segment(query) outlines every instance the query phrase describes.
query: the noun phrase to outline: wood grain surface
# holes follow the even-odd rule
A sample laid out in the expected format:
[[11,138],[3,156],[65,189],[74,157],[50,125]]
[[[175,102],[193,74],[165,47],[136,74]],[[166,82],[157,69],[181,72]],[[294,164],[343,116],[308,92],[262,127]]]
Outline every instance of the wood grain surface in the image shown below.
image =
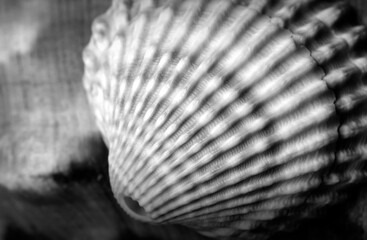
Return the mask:
[[[91,21],[109,7],[111,1],[103,0],[0,0],[0,239],[154,239],[207,239],[186,228],[175,226],[160,226],[144,224],[131,219],[122,211],[113,198],[109,184],[107,170],[107,150],[99,134],[85,96],[82,84],[83,66],[81,58],[82,48],[89,42]],[[327,211],[324,218],[308,221],[296,232],[274,236],[274,240],[279,239],[367,239],[367,190],[362,191],[358,189],[354,193],[351,201]],[[355,6],[364,22],[367,23],[367,0],[350,0],[351,4]]]

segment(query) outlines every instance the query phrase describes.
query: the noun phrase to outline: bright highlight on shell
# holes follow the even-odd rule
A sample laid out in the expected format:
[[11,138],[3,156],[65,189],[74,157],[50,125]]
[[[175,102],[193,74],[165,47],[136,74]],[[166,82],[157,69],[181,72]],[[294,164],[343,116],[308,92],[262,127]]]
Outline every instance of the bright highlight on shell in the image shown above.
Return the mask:
[[109,10],[93,22],[93,37],[84,52],[85,71],[84,84],[99,127],[109,148],[109,167],[112,190],[120,205],[135,218],[154,223],[178,223],[194,228],[206,235],[221,238],[265,238],[278,231],[289,230],[301,220],[317,214],[318,210],[337,202],[343,197],[346,188],[366,180],[367,140],[367,97],[366,74],[367,70],[366,39],[366,27],[359,25],[352,9],[342,2],[303,0],[253,0],[241,1],[219,0],[192,0],[130,1],[115,0]]

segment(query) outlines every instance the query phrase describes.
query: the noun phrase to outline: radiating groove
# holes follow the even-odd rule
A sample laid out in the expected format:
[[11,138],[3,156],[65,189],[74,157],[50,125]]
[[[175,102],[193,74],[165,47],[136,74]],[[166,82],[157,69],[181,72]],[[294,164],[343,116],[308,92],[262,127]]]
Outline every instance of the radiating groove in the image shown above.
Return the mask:
[[[255,186],[259,188],[268,184],[274,184],[275,179],[285,177],[287,176],[281,176],[281,174],[285,174],[285,172],[280,172],[274,179],[269,176],[263,179],[260,177],[257,181],[255,180],[252,182],[253,186],[248,182],[244,182],[244,183],[240,189],[238,189],[238,186],[232,189],[230,188],[223,191],[217,192],[218,196],[216,197],[210,197],[206,199],[204,196],[200,195],[198,196],[204,197],[200,201],[193,203],[182,209],[179,211],[187,211],[187,212],[195,210],[203,206],[207,206],[215,203],[221,201],[237,196],[240,194],[244,194],[248,192],[252,191]],[[309,165],[305,165],[308,163],[302,163],[304,168],[302,171],[307,171],[307,167],[318,166],[319,163],[321,165],[318,167],[324,167],[330,163],[330,156],[323,156],[322,158],[318,159],[318,161],[310,159]],[[173,209],[172,206],[175,204],[167,204],[161,207],[157,213],[152,212],[152,216],[154,216],[162,214],[166,211]],[[260,174],[256,168],[252,169],[256,180],[256,174]],[[183,205],[185,199],[179,200]],[[301,163],[301,161],[296,161],[297,165]],[[223,194],[222,197],[218,198],[219,194]],[[297,175],[290,175],[294,177]],[[177,202],[178,206],[181,205]],[[296,170],[295,168],[291,170]],[[251,174],[247,176],[252,176]],[[296,172],[292,173],[295,174]]]
[[[174,91],[173,85],[174,86],[178,84],[179,83],[176,83],[190,64],[189,58],[184,58],[184,60],[179,62],[178,65],[178,70],[177,68],[176,73],[171,75],[167,83],[166,82],[167,86],[162,89],[166,89],[165,93],[160,92],[159,97],[157,100],[157,106],[159,106],[162,102],[163,101],[171,96],[171,92]],[[199,48],[206,42],[208,38],[212,33],[214,29],[209,29],[206,33],[207,36],[202,39],[201,42],[197,43],[197,48]],[[230,5],[228,3],[224,5],[214,6],[217,8],[220,8],[220,10],[225,12]],[[159,110],[161,109],[157,108],[155,114],[154,112],[151,118],[154,119],[158,119],[154,117],[159,115]],[[214,17],[208,19],[212,20],[219,21],[222,19],[220,18],[212,18]],[[194,49],[192,53],[189,54],[196,54],[196,50]],[[164,119],[161,115],[159,119]],[[216,8],[215,11],[217,14],[218,12]],[[213,9],[209,9],[209,11],[213,11]],[[211,25],[215,26],[215,22]],[[169,88],[169,86],[172,86],[172,89]],[[136,165],[137,168],[139,168],[139,165]],[[169,107],[170,101],[169,104],[166,103]],[[162,116],[164,116],[168,114],[167,112],[166,114]],[[178,53],[179,55],[182,53]],[[204,11],[206,10],[205,8]],[[181,50],[184,51],[186,50]]]
[[[185,162],[185,166],[183,169],[179,170],[177,174],[173,175],[176,178],[181,178],[184,173],[190,174],[189,173],[194,169],[192,168],[197,168],[201,166],[203,164],[207,164],[208,162],[206,161],[200,162],[200,165],[198,165],[199,159],[196,159],[197,163],[193,166],[191,166],[187,164],[187,160],[185,161],[176,161],[179,162]],[[313,114],[319,118],[318,120],[321,121],[325,118],[328,119],[329,115],[325,115],[323,118],[320,114],[321,113],[322,115],[322,108],[320,108],[320,113],[311,108],[308,112]],[[249,128],[240,129],[236,130],[236,132],[241,133],[245,133],[250,134],[250,132],[256,132],[260,129],[252,128],[249,125]],[[187,158],[184,156],[189,153],[189,150],[185,149],[184,148],[183,153],[177,153],[178,157],[180,154],[183,158]],[[279,134],[278,137],[275,137],[275,139],[286,139],[293,135],[288,133],[289,137],[285,137],[281,138]],[[269,118],[269,121],[275,121],[277,116],[274,114],[274,118],[273,119]],[[214,149],[220,149],[220,147],[218,147],[222,144],[219,141],[217,148],[215,146]],[[224,135],[223,140],[230,139],[230,136],[225,136]],[[155,188],[150,188],[149,186],[145,188],[149,191],[153,190]],[[303,129],[301,128],[292,128],[295,130],[300,131]],[[318,121],[311,121],[314,125],[318,124]],[[307,116],[313,116],[305,114],[306,117],[304,119],[309,121],[311,119],[307,119]],[[204,146],[200,146],[199,149],[205,150]],[[210,157],[207,152],[205,156],[206,158]],[[308,124],[303,124],[304,128],[306,128]],[[229,145],[228,148],[230,148],[234,146],[235,145]],[[144,198],[141,199],[142,203],[144,203]],[[220,136],[216,136],[214,137],[220,139]],[[170,181],[166,178],[166,183],[167,181],[172,182],[172,180]],[[291,107],[297,107],[296,103],[295,105]],[[266,122],[262,125],[266,126]],[[225,150],[221,150],[221,152],[225,152]],[[312,92],[317,93],[317,90]],[[287,111],[283,112],[287,114]],[[164,188],[162,188],[162,191],[164,191]],[[313,110],[315,111],[312,113],[312,109]],[[295,126],[297,124],[297,120],[296,122]],[[310,98],[313,96],[309,96]],[[307,113],[307,112],[303,112],[303,113]],[[290,121],[288,120],[288,122],[292,122]],[[299,121],[298,124],[300,124],[301,125]],[[290,127],[291,131],[292,127]],[[146,194],[149,192],[145,192]],[[155,194],[159,194],[159,192]],[[244,136],[240,137],[243,138]],[[235,133],[234,136],[236,135]]]
[[[204,234],[216,237],[265,237],[275,232],[292,229],[302,219],[317,215],[324,206],[333,204],[342,199],[344,189],[367,178],[367,117],[366,113],[367,91],[365,80],[367,69],[366,53],[363,47],[366,37],[366,28],[356,25],[356,19],[348,20],[350,12],[342,2],[307,0],[250,0],[242,1],[210,0],[168,0],[143,3],[133,1],[129,7],[120,2],[116,11],[112,7],[93,27],[93,36],[83,56],[86,66],[84,80],[89,100],[94,107],[97,123],[109,148],[109,171],[112,190],[119,203],[135,218],[158,223],[179,223],[196,229]],[[136,200],[141,209],[135,209],[126,199]]]
[[[122,74],[123,78],[126,79],[124,88],[118,94],[120,101],[121,106],[125,106],[123,107],[121,112],[117,113],[118,116],[126,118],[128,114],[130,99],[133,95],[137,88],[138,82],[134,81],[134,77],[137,71],[139,71],[137,62],[141,62],[140,55],[140,51],[143,51],[139,46],[146,43],[144,40],[146,35],[147,25],[149,24],[147,20],[149,16],[148,14],[143,14],[138,20],[135,25],[130,28],[134,33],[131,38],[127,37],[126,44],[129,45],[133,45],[129,48],[127,48],[125,57],[124,58],[124,62],[125,66],[132,66],[131,68],[127,68]],[[118,126],[121,133],[125,132],[126,121],[124,121]],[[122,169],[123,167],[123,162],[119,162],[122,164],[115,167]],[[124,142],[124,138],[118,140]],[[130,92],[133,91],[133,93]]]
[[[157,79],[155,82],[156,82],[156,87],[153,87],[151,91],[150,92],[150,96],[153,96],[153,99],[155,99],[155,96],[158,94],[154,91],[160,86],[162,85],[158,84],[157,78],[158,76],[159,78],[160,74],[155,74],[157,75],[153,76],[153,79]],[[166,64],[161,67],[162,71],[164,71],[164,69],[165,65],[170,63],[170,60],[172,57],[173,56],[168,54],[166,58]],[[181,31],[181,32],[185,37],[189,31],[189,26],[191,25],[188,25],[185,31]],[[172,33],[172,38],[176,38],[179,40],[181,40],[176,43],[176,46],[179,46],[179,44],[182,39],[182,37],[178,39],[176,35]],[[152,98],[150,97],[148,97],[146,103],[149,103],[149,101],[151,105],[152,103],[150,99]],[[148,104],[144,107],[148,109],[149,109],[149,104]],[[130,149],[126,150],[127,154],[128,154],[130,150],[128,150]],[[179,22],[181,21],[177,21],[177,24],[181,23]],[[148,112],[148,116],[154,112],[152,112],[149,114]],[[173,49],[177,48],[178,47],[173,47]],[[150,109],[154,109],[152,106]],[[144,118],[150,118],[145,116]],[[129,167],[126,168],[129,169]],[[174,28],[173,26],[172,28]],[[177,30],[177,27],[176,28]]]
[[[180,102],[177,102],[171,109],[175,107],[176,106],[178,106],[176,105]],[[153,134],[150,135],[153,136]],[[152,131],[151,133],[153,133]],[[140,152],[139,150],[138,152]],[[218,54],[218,53],[217,52],[217,54]],[[148,129],[149,129],[149,128],[148,127]]]
[[[227,185],[234,184],[242,179],[246,177],[246,175],[238,174],[234,173],[230,173],[217,179],[219,180],[217,181],[222,181],[226,180],[227,183],[223,184],[224,185],[214,183],[210,186],[205,186],[206,191],[204,193],[209,194],[216,191],[215,189],[220,190],[218,189],[224,187]],[[194,180],[199,184],[215,176],[212,176],[212,174],[207,174],[203,173],[200,177],[200,178],[189,179],[177,184],[178,188],[182,186],[182,190],[180,192],[184,192],[183,191],[191,188],[190,180]],[[215,169],[222,169],[219,171],[215,171],[215,174],[218,174],[230,167],[234,168],[237,162],[237,164],[242,162],[242,160],[241,156],[237,156],[236,158],[233,158],[233,160],[229,159],[226,161],[230,160],[234,162],[230,164],[226,168],[220,167],[219,166]],[[159,202],[157,203],[164,203],[164,199],[159,198],[152,202],[152,204]],[[179,192],[174,192],[170,194],[169,190],[166,195],[168,197],[174,197],[173,193],[178,194]],[[258,169],[258,171],[261,171],[265,169],[260,165],[253,169]],[[242,170],[244,174],[247,173],[252,173],[249,170]],[[259,163],[260,164],[265,164],[264,167],[269,164],[267,162]],[[188,192],[187,197],[191,196],[193,195],[189,193]],[[284,158],[280,161],[284,161],[288,159]],[[179,201],[183,202],[183,199],[179,199]],[[193,194],[196,195],[195,191]],[[171,191],[174,190],[175,189],[171,189]]]
[[[214,113],[216,112],[212,113],[210,113],[214,116],[211,118],[209,116],[203,119],[205,121],[202,121],[196,122],[200,124],[201,125],[197,125],[193,130],[191,126],[191,133],[192,131],[195,135],[195,131],[197,131],[201,128],[205,126],[204,125],[208,124],[211,119],[215,119],[214,118],[216,114]],[[231,101],[228,102],[220,108],[216,110],[218,112],[225,107],[231,103]],[[233,119],[235,120],[241,118],[241,115]],[[174,148],[171,147],[172,151],[170,152],[172,152],[177,149],[176,148],[172,147]],[[242,113],[242,115],[246,115],[246,111]],[[214,138],[219,135],[215,135],[211,138]],[[195,119],[195,115],[194,116],[193,114],[192,119]],[[182,140],[181,140],[182,143],[186,142]],[[182,146],[178,146],[177,150],[179,148]],[[182,139],[182,134],[181,137],[180,135],[181,139]],[[222,130],[222,131],[223,132],[225,129]],[[215,103],[214,101],[213,106]],[[231,94],[232,96],[234,95],[232,94]],[[256,104],[251,104],[254,105]],[[220,134],[222,133],[217,133]],[[173,141],[175,141],[174,139]],[[251,107],[250,108],[251,110]]]
[[[227,103],[227,104],[222,106],[223,109],[225,107],[230,103],[232,102],[230,101],[228,102]],[[241,86],[243,88],[248,86]],[[240,91],[242,91],[244,90],[240,88]],[[159,135],[158,133],[156,136]],[[270,67],[269,67],[270,69],[272,68]],[[277,62],[276,60],[275,63]],[[256,79],[255,77],[254,79]],[[170,137],[169,135],[168,137]],[[148,155],[150,155],[149,153]],[[281,57],[281,56],[280,55],[280,57]],[[260,76],[259,75],[259,77],[260,77]],[[183,107],[184,107],[184,106],[183,105]],[[220,109],[219,108],[219,110],[220,110]],[[200,126],[199,125],[199,127],[200,127]],[[164,139],[165,139],[165,138],[164,137]],[[168,145],[169,145],[169,144],[168,143]],[[172,148],[171,147],[171,149],[172,149]]]
[[[206,68],[207,70],[209,66],[210,68],[210,64],[204,64],[201,66],[204,66],[204,69],[199,69],[201,70],[197,72],[199,73],[198,75],[194,77],[195,76],[190,77],[193,79],[198,79],[195,81],[193,81],[194,85],[193,86],[194,88],[197,84],[197,80],[200,79],[205,72]],[[164,140],[170,137],[170,135],[168,135],[163,138],[159,139],[153,147],[155,146],[155,148],[151,149],[146,155],[148,156],[152,154],[151,152],[153,152],[157,150],[157,146],[159,149],[160,144],[163,143]],[[181,115],[181,121],[185,121],[186,118],[190,116],[191,112],[193,112],[199,105],[194,106],[196,107],[190,108],[189,107],[190,110],[183,113],[183,115]],[[154,136],[158,136],[161,134],[158,134],[153,131],[152,131],[144,138],[148,140],[145,140],[144,143],[150,141],[150,138]],[[219,52],[214,53],[217,55],[221,53]],[[188,93],[191,91],[189,90],[186,92]],[[180,124],[178,123],[176,123],[176,126]],[[174,132],[175,131],[171,131],[173,135]],[[180,106],[183,107],[184,109],[184,106]],[[225,50],[224,48],[223,51]],[[187,103],[190,101],[186,102]]]
[[[310,175],[306,175],[299,178],[293,179],[290,181],[281,182],[245,195],[240,195],[237,197],[223,201],[217,204],[206,206],[208,207],[203,207],[196,210],[186,212],[176,213],[176,217],[173,217],[172,220],[178,221],[200,217],[208,215],[215,215],[216,213],[236,208],[243,206],[252,206],[252,204],[274,198],[292,196],[307,191],[316,187],[320,184],[320,180],[309,176]],[[167,215],[163,216],[166,217]]]
[[[155,71],[150,81],[154,83],[151,89],[148,93],[146,99],[146,103],[150,103],[149,99],[154,98],[155,90],[155,89],[159,87],[158,78],[168,65],[170,62],[171,56],[169,53],[165,53],[165,58],[162,58],[159,62]],[[175,31],[182,35],[183,36],[187,35],[186,33],[190,31],[190,27],[191,23],[186,21],[187,25],[182,30],[177,26],[181,23],[180,18],[174,20],[176,21],[170,25],[169,26],[170,31],[168,31],[168,39],[172,38],[177,40],[176,41],[176,45],[177,47],[180,43],[181,39],[176,36]],[[182,19],[189,18],[187,19],[192,19],[192,15],[193,17],[197,11],[193,11],[185,10],[183,14],[179,15]],[[125,162],[124,170],[129,170],[130,164],[129,166],[128,161]],[[199,2],[199,1],[196,4],[195,8],[199,9],[202,3]],[[129,149],[124,148],[124,152],[129,152]],[[150,104],[146,104],[145,107],[149,109]],[[126,156],[127,155],[123,153],[122,157]],[[160,50],[156,52],[157,54],[161,52]],[[174,47],[172,48],[176,48],[174,44],[173,43]],[[129,148],[132,145],[128,145]],[[130,159],[126,157],[127,160]],[[164,45],[161,47],[164,48]]]

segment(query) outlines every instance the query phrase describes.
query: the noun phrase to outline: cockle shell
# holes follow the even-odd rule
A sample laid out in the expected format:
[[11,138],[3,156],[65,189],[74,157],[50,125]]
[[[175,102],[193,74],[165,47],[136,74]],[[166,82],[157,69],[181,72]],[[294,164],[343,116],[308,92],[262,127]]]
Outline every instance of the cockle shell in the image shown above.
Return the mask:
[[109,10],[94,22],[92,39],[84,52],[85,72],[84,83],[100,129],[109,148],[109,166],[111,186],[117,200],[126,211],[138,219],[155,223],[179,223],[196,229],[206,235],[220,238],[269,236],[274,232],[287,229],[299,220],[312,216],[317,210],[338,200],[342,188],[365,179],[367,152],[366,134],[367,126],[367,88],[366,84],[367,58],[363,46],[367,29],[351,18],[353,11],[341,2],[306,0],[263,0],[231,1],[227,0],[141,1],[132,2],[115,0]]

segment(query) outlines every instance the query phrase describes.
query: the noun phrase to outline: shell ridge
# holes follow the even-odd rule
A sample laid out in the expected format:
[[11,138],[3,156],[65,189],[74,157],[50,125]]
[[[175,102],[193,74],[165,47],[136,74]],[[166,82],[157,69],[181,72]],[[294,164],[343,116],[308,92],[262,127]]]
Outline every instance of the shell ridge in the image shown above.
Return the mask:
[[[338,123],[337,132],[338,136],[336,141],[333,157],[329,167],[324,170],[320,178],[322,182],[321,181],[320,186],[324,186],[328,185],[328,176],[331,174],[337,163],[337,155],[340,143],[340,139],[341,135],[340,133],[340,129],[343,124],[340,121],[340,117],[341,117],[338,110],[336,106],[337,99],[336,96],[333,102],[335,110],[335,112],[337,116],[339,124]],[[319,68],[321,68],[324,73],[324,74],[321,78],[321,80],[325,82],[328,88],[334,95],[335,97],[336,93],[334,89],[329,83],[326,79],[328,78],[329,73],[324,66],[319,57],[315,57],[314,54],[311,49],[307,48],[309,49],[310,57],[313,58]],[[318,17],[317,20],[323,24],[327,25],[323,19],[323,18]],[[310,198],[313,193],[312,190],[305,199],[306,202],[308,198]],[[287,29],[292,33],[292,38],[294,38],[294,33],[291,28]],[[349,46],[348,42],[344,39],[341,40],[348,44],[346,45]],[[325,14],[325,18],[329,18],[330,17]],[[295,41],[297,41],[298,40],[296,37]],[[319,16],[321,15],[322,17],[322,14],[318,14]],[[331,24],[330,21],[329,24]]]
[[[162,137],[161,142],[163,142],[163,140],[167,139],[165,138],[163,139]],[[151,155],[153,153],[148,154]],[[189,116],[191,115],[186,115]],[[168,137],[170,137],[169,135]],[[197,107],[198,107],[198,106],[197,105]],[[191,111],[192,111],[192,110],[191,109]],[[153,135],[153,134],[152,133],[152,135]]]
[[[137,36],[138,40],[132,43],[132,47],[128,49],[124,58],[125,64],[136,65],[135,62],[139,60],[141,49],[137,46],[143,44],[146,32],[147,24],[148,13],[144,13],[139,19],[139,21],[133,27],[133,36]],[[120,117],[127,118],[128,116],[128,111],[130,107],[132,94],[131,91],[134,91],[139,83],[138,81],[134,81],[133,87],[131,83],[134,78],[133,76],[137,70],[138,69],[134,68],[127,68],[123,73],[121,77],[124,79],[126,88],[125,86],[118,94],[118,98],[121,105],[124,106],[122,112],[118,113],[116,117]],[[126,121],[122,121],[122,125],[118,127],[122,133],[126,131]],[[123,138],[118,140],[122,142],[119,144],[124,144],[127,138]],[[123,161],[120,161],[121,166],[118,167],[123,168]],[[131,41],[131,37],[127,41],[127,45]]]
[[153,134],[152,133],[152,135],[153,135]]
[[[280,185],[280,188],[273,188],[274,184],[265,188],[266,190],[265,192],[261,189],[249,194],[245,197],[242,195],[244,197],[237,196],[237,198],[222,200],[222,201],[227,202],[226,207],[223,206],[223,202],[219,206],[218,204],[210,205],[204,208],[198,207],[200,208],[192,208],[191,206],[191,211],[181,211],[180,214],[176,214],[173,219],[177,218],[180,219],[188,214],[192,217],[197,216],[197,210],[205,215],[210,214],[217,212],[222,210],[220,209],[229,209],[242,206],[248,205],[261,200],[265,200],[279,195],[282,196],[281,188],[284,188],[283,184],[290,184],[283,181],[274,185],[276,186]],[[254,199],[253,194],[259,192]],[[301,184],[306,184],[304,188],[308,185],[307,180],[306,183]],[[187,208],[184,204],[181,208]],[[308,176],[306,174],[305,177],[300,178],[304,178]],[[180,209],[179,207],[176,211]]]
[[[206,208],[202,208],[197,211],[193,211],[187,212],[183,214],[173,218],[179,220],[179,221],[187,219],[194,219],[209,215],[211,216],[215,216],[216,212],[226,211],[234,208],[249,207],[254,203],[272,201],[268,199],[275,198],[284,198],[288,196],[293,196],[292,194],[303,191],[309,187],[308,182],[314,187],[318,186],[319,181],[318,181],[311,176],[307,175],[300,177],[300,179],[293,180],[289,183],[290,182],[282,182],[277,184],[278,186],[277,188],[267,187],[267,191],[262,191],[255,195],[254,194],[250,194],[246,196],[234,198],[223,202],[221,206],[219,205],[213,205]],[[299,198],[303,200],[301,197],[296,195],[295,197]],[[304,177],[305,181],[301,181]],[[292,187],[288,186],[291,185]]]
[[[225,8],[221,8],[221,11],[225,12],[229,10],[226,9],[231,5],[228,2],[224,1],[220,2],[222,3],[226,3],[227,4],[223,7]],[[206,41],[202,41],[203,42],[199,44],[198,43],[196,48],[199,49],[202,44],[205,44],[203,43],[208,40],[205,40]],[[190,62],[189,60],[187,61],[184,60],[185,63],[182,65],[185,66]],[[212,33],[213,29],[209,30],[208,29],[208,34],[211,33]],[[212,18],[216,21],[221,21],[216,18]],[[224,14],[216,12],[219,15],[224,15]],[[182,71],[183,70],[187,67],[182,67]],[[203,39],[206,39],[209,37],[203,37]],[[196,51],[194,50],[193,52],[195,53]],[[217,6],[216,6],[217,8],[219,7]],[[219,6],[222,7],[224,6]],[[214,25],[216,24],[211,24]]]
[[[318,61],[319,65],[323,65],[324,71],[328,74],[322,79],[327,82],[327,85],[337,96],[342,94],[337,88],[342,85],[347,83],[351,78],[351,74],[345,73],[345,70],[339,66],[328,66],[330,60],[329,59],[333,59],[333,55],[328,58],[322,62],[316,58],[315,60]],[[340,162],[340,151],[344,148],[345,140],[343,140],[343,127],[346,126],[346,122],[343,118],[343,113],[340,106],[338,104],[342,98],[338,98],[334,102],[335,110],[338,115],[340,119],[340,123],[338,129],[338,140],[336,144],[337,145],[335,153],[334,162],[328,171],[326,171],[324,182],[325,185],[337,184],[336,183],[338,180],[333,177],[337,176],[333,173],[339,166]],[[352,50],[365,36],[362,34],[358,35],[358,32],[363,33],[365,27],[360,27],[355,27],[349,28],[340,34],[333,32],[333,34],[337,36],[338,40],[344,41],[345,50],[343,51]],[[353,56],[349,55],[346,59],[346,62],[353,62]],[[339,181],[343,184],[344,179],[340,178]],[[349,172],[346,167],[345,168],[345,172]],[[357,71],[360,71],[357,66]]]
[[[247,188],[247,191],[242,190],[242,191],[237,191],[240,190],[236,188],[237,192],[234,192],[234,189],[229,188],[225,189],[224,188],[224,192],[221,191],[216,194],[222,193],[225,194],[226,198],[206,199],[211,202],[208,202],[203,205],[198,202],[196,206],[200,208],[200,207],[214,204],[224,200],[225,199],[229,200],[228,199],[237,195],[242,194],[253,191],[256,184],[260,184],[258,181],[260,181],[256,175],[252,175],[249,179],[245,179],[240,186],[245,189]],[[268,184],[272,185],[274,182],[274,178],[273,180],[272,175],[268,175],[270,176],[267,176],[267,181],[263,181],[266,179],[261,179],[261,185],[262,187],[268,186]],[[296,163],[302,163],[302,161],[298,159],[295,159],[295,161],[290,163],[293,167]],[[169,208],[173,206],[169,204],[163,207],[160,211],[164,211],[165,208]],[[287,168],[283,165],[279,166],[278,166],[280,172],[285,171],[281,169],[283,168]],[[320,162],[322,163],[322,159],[326,158],[328,156],[324,156],[324,158],[321,158]],[[258,169],[256,174],[260,174],[262,173],[258,171]],[[249,185],[248,186],[247,182],[253,182]],[[313,164],[318,164],[315,160]],[[313,167],[312,163],[311,165],[307,167]],[[288,179],[283,177],[283,180]],[[279,174],[276,176],[281,177]],[[304,163],[302,164],[307,164],[308,162]],[[302,171],[298,172],[302,174]],[[296,175],[296,172],[292,173]],[[203,198],[204,202],[206,198]],[[190,206],[194,206],[195,204],[194,204]],[[282,178],[279,180],[282,181]],[[195,209],[191,209],[191,211],[193,210]],[[312,160],[311,158],[310,161]]]
[[[169,59],[172,59],[172,55],[167,55],[167,61],[164,61],[168,64],[169,63]],[[188,35],[188,31],[190,30],[184,30],[186,31],[182,31],[185,36]],[[181,40],[175,44],[178,46],[179,44],[179,42],[184,41],[183,39],[185,38],[177,38]],[[154,96],[154,92],[156,91],[152,91],[153,95],[153,99],[157,99]],[[194,18],[190,16],[189,16],[190,20],[191,18],[193,22],[195,20],[193,20]],[[155,114],[152,112],[151,116],[152,116]],[[162,70],[164,70],[164,67],[162,67]],[[154,105],[156,103],[150,103]],[[162,85],[158,85],[158,89],[159,87],[160,86]],[[200,7],[200,5],[197,6]],[[187,29],[189,29],[188,27]],[[175,46],[174,48],[176,48]]]
[[[201,180],[197,182],[200,183],[201,181],[205,181],[205,177],[204,176],[206,175],[201,175]],[[237,159],[236,162],[240,161],[241,162],[243,156],[241,156],[237,157],[238,161]],[[182,191],[188,188],[183,187],[179,189],[181,189],[181,191]],[[161,201],[163,204],[164,200],[162,199],[160,200],[158,201]],[[232,167],[236,165],[230,164],[231,168]],[[154,198],[152,198],[153,204],[154,202]],[[213,157],[214,160],[217,157]],[[225,167],[224,169],[221,170],[224,171],[225,171]],[[219,172],[215,174],[221,173]],[[142,198],[142,202],[143,204],[143,200]],[[208,190],[207,186],[206,189]],[[225,153],[220,153],[223,154]],[[181,185],[176,185],[179,186]],[[188,187],[190,186],[185,186]],[[188,169],[187,171],[189,171]],[[166,194],[168,194],[167,192]],[[228,179],[227,180],[228,182]]]
[[[169,25],[166,27],[169,29],[172,27]],[[157,51],[155,51],[155,54],[157,54]],[[151,92],[153,91],[150,91],[147,93]],[[159,47],[159,46],[160,45],[156,46]],[[159,67],[158,68],[159,70]],[[161,66],[161,68],[162,68],[162,67]],[[156,81],[156,83],[157,83],[157,82]],[[153,86],[153,88],[154,88],[154,87]]]
[[204,234],[223,238],[269,236],[274,232],[292,228],[298,220],[318,214],[318,210],[343,198],[346,187],[365,180],[367,176],[366,108],[367,90],[365,80],[367,62],[363,44],[366,39],[366,28],[358,26],[354,18],[347,22],[349,12],[344,4],[309,0],[300,1],[292,0],[267,1],[243,0],[239,2],[222,1],[166,0],[130,3],[115,0],[110,9],[93,26],[93,37],[84,52],[83,59],[86,65],[83,81],[99,127],[110,150],[109,169],[112,190],[120,205],[132,216],[143,221],[162,223],[179,223],[196,229]]

